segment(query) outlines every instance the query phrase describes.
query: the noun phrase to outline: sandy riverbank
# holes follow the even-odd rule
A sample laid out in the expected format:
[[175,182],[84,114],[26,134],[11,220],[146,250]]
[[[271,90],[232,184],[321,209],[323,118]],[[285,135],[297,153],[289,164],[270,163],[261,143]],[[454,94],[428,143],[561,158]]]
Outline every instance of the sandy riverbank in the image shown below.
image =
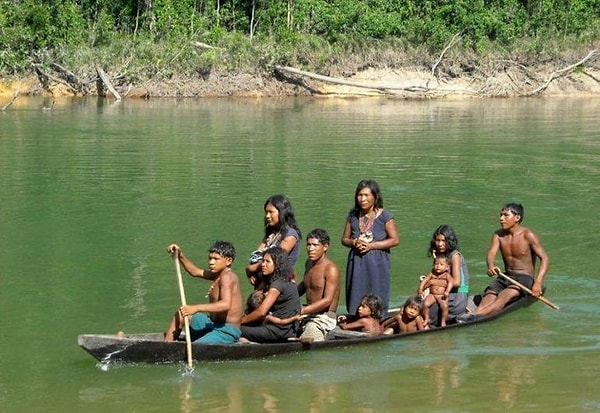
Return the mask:
[[[386,95],[399,98],[439,98],[484,97],[548,96],[583,95],[600,96],[600,59],[595,58],[587,62],[585,66],[571,68],[546,65],[530,68],[515,64],[500,65],[492,71],[485,73],[481,71],[453,76],[441,75],[432,76],[431,71],[420,68],[371,68],[355,72],[348,76],[336,76],[332,74],[325,80],[275,70],[271,73],[212,73],[206,78],[193,78],[182,76],[175,76],[167,80],[149,80],[140,85],[114,84],[118,91],[124,97],[257,97],[303,95],[324,96],[367,96]],[[0,79],[0,93],[2,103],[15,96],[52,94],[56,96],[74,95],[64,84],[52,82],[46,90],[35,76],[16,79]],[[340,72],[332,69],[330,73]]]

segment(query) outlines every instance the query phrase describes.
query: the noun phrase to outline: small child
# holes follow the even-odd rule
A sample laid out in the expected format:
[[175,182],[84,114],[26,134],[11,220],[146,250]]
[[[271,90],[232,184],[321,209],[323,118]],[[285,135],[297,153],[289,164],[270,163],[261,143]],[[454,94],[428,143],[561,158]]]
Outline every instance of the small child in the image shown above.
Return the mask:
[[372,294],[366,294],[361,300],[357,311],[356,320],[349,322],[345,316],[338,317],[339,326],[344,330],[353,330],[377,335],[383,333],[383,328],[381,324],[381,320],[383,309],[383,302],[379,296]]
[[415,295],[408,298],[397,315],[386,320],[382,325],[385,328],[384,333],[390,335],[395,333],[394,327],[397,326],[397,330],[399,334],[423,330],[427,328],[422,314],[424,307],[424,302],[421,296]]
[[445,328],[448,316],[448,303],[447,299],[453,286],[452,278],[449,272],[450,266],[450,262],[446,255],[439,255],[434,258],[432,271],[420,282],[418,289],[418,294],[422,297],[425,289],[429,288],[430,292],[424,299],[425,315],[425,324],[429,325],[429,307],[437,302],[441,311],[440,326]]
[[256,308],[258,308],[263,301],[265,297],[265,293],[261,290],[254,290],[248,297],[246,303],[246,309],[245,314],[249,314],[253,312]]

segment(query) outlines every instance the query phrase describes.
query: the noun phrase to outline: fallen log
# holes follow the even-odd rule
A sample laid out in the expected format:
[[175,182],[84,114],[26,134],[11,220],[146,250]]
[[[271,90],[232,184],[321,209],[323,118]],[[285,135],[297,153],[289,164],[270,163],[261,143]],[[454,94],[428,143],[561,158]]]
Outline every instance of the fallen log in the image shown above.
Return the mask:
[[60,78],[57,78],[49,74],[42,69],[41,65],[37,64],[33,64],[34,67],[43,88],[51,92],[50,87],[50,82],[59,83],[65,85],[69,89],[76,95],[79,91],[75,88],[68,82]]
[[85,88],[84,84],[80,80],[74,73],[62,66],[54,62],[49,65],[59,74],[59,75],[75,89],[79,91],[81,94],[86,95],[88,91]]
[[[111,82],[109,77],[106,73],[100,66],[96,66],[96,70],[100,79],[101,79],[103,83],[117,100],[121,100],[121,96],[120,95],[114,87]],[[101,95],[101,90],[99,90],[97,94]]]
[[414,85],[410,86],[400,86],[393,84],[377,84],[351,81],[317,74],[285,66],[274,66],[275,70],[286,73],[302,76],[329,83],[349,86],[359,88],[363,88],[381,92],[387,94],[396,94],[397,91],[415,93],[424,95],[431,94],[441,94],[456,93],[463,92],[463,93],[476,95],[476,91],[465,89],[458,89],[432,88],[425,86]]

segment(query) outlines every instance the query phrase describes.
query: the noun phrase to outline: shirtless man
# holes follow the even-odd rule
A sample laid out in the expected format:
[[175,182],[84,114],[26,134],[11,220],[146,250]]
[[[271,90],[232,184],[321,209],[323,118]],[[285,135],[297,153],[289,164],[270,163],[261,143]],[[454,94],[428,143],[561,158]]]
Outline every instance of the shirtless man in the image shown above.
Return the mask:
[[[300,329],[301,333],[300,340],[324,341],[329,331],[336,327],[337,317],[336,313],[339,300],[340,288],[340,278],[338,266],[326,256],[330,243],[330,237],[324,229],[317,228],[311,231],[306,237],[306,248],[308,257],[306,261],[304,278],[298,285],[298,292],[300,296],[306,294],[307,305],[303,306],[300,315],[293,318],[303,320]],[[265,321],[277,324],[290,323],[290,319],[279,319],[269,315]]]
[[172,254],[178,253],[179,261],[190,275],[212,281],[207,294],[210,303],[181,306],[175,314],[165,334],[165,341],[173,341],[178,339],[184,322],[184,317],[190,317],[190,332],[192,340],[204,343],[216,343],[225,344],[237,342],[241,335],[240,327],[243,314],[242,296],[238,277],[230,268],[235,258],[236,253],[233,245],[225,241],[215,241],[209,250],[208,259],[209,270],[200,269],[184,255],[180,247],[176,244],[169,245],[167,251]]
[[327,333],[336,327],[338,306],[340,290],[340,276],[338,266],[326,256],[330,243],[330,237],[324,229],[316,228],[307,235],[306,242],[307,256],[304,278],[298,286],[299,296],[306,294],[307,305],[302,307],[301,316],[305,316],[302,322],[300,339],[312,339],[317,342],[325,340]]
[[[495,260],[498,250],[500,250],[505,268],[505,274],[531,289],[533,294],[536,298],[542,294],[542,286],[549,264],[549,259],[537,235],[529,229],[521,225],[524,213],[522,204],[508,203],[501,209],[500,222],[501,228],[494,233],[487,255],[488,276],[498,275],[501,271],[495,264]],[[502,278],[497,278],[486,288],[482,301],[474,314],[483,315],[489,315],[501,310],[507,304],[523,294],[519,287],[510,283]],[[540,260],[537,277],[534,278],[536,259]]]

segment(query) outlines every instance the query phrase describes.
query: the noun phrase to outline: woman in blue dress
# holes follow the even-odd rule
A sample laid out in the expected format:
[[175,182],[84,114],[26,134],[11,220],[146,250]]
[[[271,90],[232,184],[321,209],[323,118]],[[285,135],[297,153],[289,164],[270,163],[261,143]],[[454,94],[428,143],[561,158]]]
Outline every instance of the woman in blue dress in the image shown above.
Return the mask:
[[399,244],[399,237],[393,215],[383,208],[383,200],[379,186],[375,180],[363,180],[356,186],[354,206],[348,213],[342,238],[342,244],[350,249],[348,256],[346,271],[346,306],[349,314],[355,314],[362,298],[367,294],[375,294],[382,299],[384,308],[383,315],[387,314],[388,305],[390,294],[391,272],[390,249]]

